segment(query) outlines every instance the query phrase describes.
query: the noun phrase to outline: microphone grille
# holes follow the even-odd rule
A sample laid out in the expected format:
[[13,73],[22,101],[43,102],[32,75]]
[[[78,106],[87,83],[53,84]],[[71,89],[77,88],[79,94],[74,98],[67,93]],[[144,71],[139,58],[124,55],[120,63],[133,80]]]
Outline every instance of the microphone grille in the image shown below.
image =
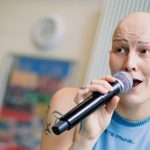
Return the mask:
[[126,72],[122,71],[120,72],[118,72],[114,74],[115,79],[116,78],[121,82],[122,86],[121,93],[128,93],[126,92],[130,91],[130,89],[131,89],[133,84],[133,80],[130,74]]

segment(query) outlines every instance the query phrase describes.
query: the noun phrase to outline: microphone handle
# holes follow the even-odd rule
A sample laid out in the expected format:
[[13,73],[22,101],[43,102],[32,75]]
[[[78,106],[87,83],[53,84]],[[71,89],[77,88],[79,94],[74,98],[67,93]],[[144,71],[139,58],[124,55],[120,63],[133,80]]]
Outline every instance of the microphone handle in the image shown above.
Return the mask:
[[110,92],[106,94],[102,94],[98,92],[92,92],[94,93],[82,102],[67,113],[59,119],[59,120],[52,128],[53,132],[58,135],[65,131],[70,129],[76,125],[83,119],[89,115],[93,112],[99,107],[105,104],[110,101],[112,97],[120,93],[121,89],[121,87],[120,83],[116,80],[115,82],[111,83],[112,87],[113,87],[113,91]]

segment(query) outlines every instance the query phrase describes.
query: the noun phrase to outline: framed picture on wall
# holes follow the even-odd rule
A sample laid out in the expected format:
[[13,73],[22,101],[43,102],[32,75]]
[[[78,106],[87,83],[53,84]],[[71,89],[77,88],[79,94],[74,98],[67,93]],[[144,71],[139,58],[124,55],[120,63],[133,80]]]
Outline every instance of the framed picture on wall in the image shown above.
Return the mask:
[[75,80],[76,78],[74,72],[76,65],[74,61],[67,60],[51,59],[42,58],[16,55],[8,55],[5,66],[5,70],[3,74],[4,78],[2,83],[1,81],[1,97],[0,120],[0,150],[3,146],[3,149],[11,148],[15,147],[18,150],[39,150],[40,143],[41,139],[41,130],[43,126],[43,122],[46,111],[52,95],[58,90],[62,87],[75,84]]

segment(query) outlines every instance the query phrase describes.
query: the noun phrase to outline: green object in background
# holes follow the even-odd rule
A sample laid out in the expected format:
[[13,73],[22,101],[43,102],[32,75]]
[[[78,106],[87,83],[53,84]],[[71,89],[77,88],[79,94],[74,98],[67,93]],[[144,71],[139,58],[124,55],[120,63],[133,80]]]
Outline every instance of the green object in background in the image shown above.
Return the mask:
[[41,93],[35,92],[27,92],[25,95],[26,98],[29,103],[34,104],[40,103],[41,104],[48,104],[50,101],[51,97],[52,96]]

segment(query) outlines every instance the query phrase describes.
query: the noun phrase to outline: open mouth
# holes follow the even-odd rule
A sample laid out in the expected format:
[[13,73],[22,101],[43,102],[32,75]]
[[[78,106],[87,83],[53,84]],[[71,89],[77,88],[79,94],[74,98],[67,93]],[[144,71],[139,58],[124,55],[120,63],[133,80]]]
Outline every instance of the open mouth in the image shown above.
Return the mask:
[[131,87],[135,87],[139,85],[142,81],[137,79],[133,79],[133,86]]

